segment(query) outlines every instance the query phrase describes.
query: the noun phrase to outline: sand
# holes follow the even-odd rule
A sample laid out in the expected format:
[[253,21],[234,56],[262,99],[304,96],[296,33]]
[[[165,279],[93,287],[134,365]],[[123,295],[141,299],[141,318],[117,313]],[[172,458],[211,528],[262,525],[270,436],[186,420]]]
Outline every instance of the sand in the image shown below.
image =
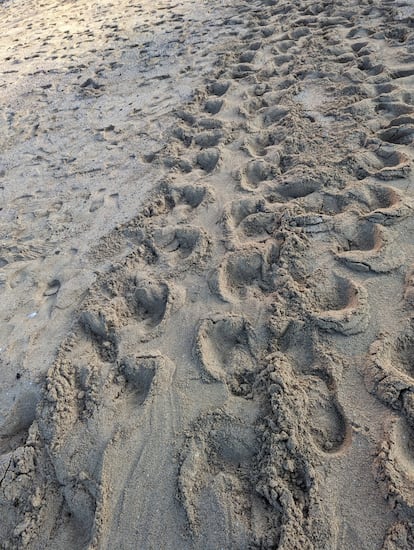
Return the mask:
[[414,549],[414,195],[412,170],[414,130],[414,7],[409,0],[328,1],[244,0],[110,2],[7,0],[0,3],[0,100],[0,292],[0,549],[152,549],[407,550]]

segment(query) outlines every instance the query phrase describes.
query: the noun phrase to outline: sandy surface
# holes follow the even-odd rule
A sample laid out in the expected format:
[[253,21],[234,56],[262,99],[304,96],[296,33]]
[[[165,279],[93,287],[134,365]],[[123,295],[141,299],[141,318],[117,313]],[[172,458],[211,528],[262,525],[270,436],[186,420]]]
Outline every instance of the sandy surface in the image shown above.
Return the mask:
[[412,550],[414,546],[414,197],[412,169],[414,132],[414,5],[409,1],[312,2],[305,0],[111,2],[8,0],[0,3],[0,200],[0,549],[149,549]]

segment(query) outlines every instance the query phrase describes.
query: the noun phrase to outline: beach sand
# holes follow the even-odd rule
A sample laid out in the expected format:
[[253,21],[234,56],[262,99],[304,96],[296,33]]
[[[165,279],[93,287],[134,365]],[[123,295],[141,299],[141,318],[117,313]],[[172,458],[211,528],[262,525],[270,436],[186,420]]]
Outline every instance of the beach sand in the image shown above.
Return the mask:
[[412,169],[414,132],[414,6],[410,0],[312,1],[307,0],[109,1],[4,0],[0,5],[0,244],[0,549],[324,550],[413,550],[414,546],[414,196]]

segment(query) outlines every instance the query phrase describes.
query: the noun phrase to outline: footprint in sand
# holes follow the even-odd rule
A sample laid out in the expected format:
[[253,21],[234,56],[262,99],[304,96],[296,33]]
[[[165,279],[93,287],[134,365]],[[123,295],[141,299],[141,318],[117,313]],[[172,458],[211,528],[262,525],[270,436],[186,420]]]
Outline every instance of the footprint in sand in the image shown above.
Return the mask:
[[[160,336],[171,314],[179,309],[185,303],[185,291],[171,280],[167,281],[153,273],[153,269],[148,269],[148,262],[154,265],[158,258],[151,255],[151,258],[134,256],[134,260],[129,267],[125,267],[120,271],[115,271],[102,280],[94,289],[95,300],[87,303],[81,313],[79,325],[83,331],[91,340],[104,361],[114,361],[118,353],[118,349],[124,339],[143,342],[147,342]],[[130,241],[136,235],[133,225],[127,227],[122,238],[129,237]],[[114,235],[119,235],[120,231],[116,231]]]
[[234,175],[242,190],[253,192],[257,190],[262,182],[273,180],[280,172],[277,165],[268,162],[264,160],[253,160],[248,163],[246,167]]
[[212,200],[213,192],[209,186],[200,184],[194,184],[180,185],[169,183],[161,183],[159,193],[157,191],[147,207],[144,208],[144,215],[147,217],[154,217],[160,215],[165,215],[170,214],[178,219],[182,218],[184,219],[194,213],[199,206]]
[[392,187],[376,186],[369,186],[370,197],[367,202],[371,212],[365,214],[365,219],[375,223],[379,223],[387,226],[392,225],[404,219],[412,213],[414,205],[411,199],[398,190]]
[[204,110],[208,113],[212,115],[214,115],[218,114],[221,110],[223,106],[224,102],[224,100],[220,99],[210,99],[205,102],[204,106]]
[[412,425],[414,421],[414,331],[411,322],[401,333],[393,337],[389,335],[384,335],[372,344],[365,373],[365,380],[368,390],[377,396],[380,401],[403,414]]
[[166,227],[155,231],[154,238],[155,245],[167,263],[175,272],[188,269],[192,269],[201,270],[208,256],[210,248],[210,241],[206,232],[198,227],[187,225],[180,225],[175,227]]
[[218,81],[213,82],[207,86],[207,89],[210,94],[215,95],[220,97],[224,95],[228,91],[230,86],[230,82],[228,81],[222,81],[216,80]]
[[217,166],[219,162],[220,158],[220,151],[216,148],[209,148],[203,150],[197,154],[196,161],[199,167],[203,170],[208,173],[212,172]]
[[279,343],[284,355],[280,355],[280,361],[289,372],[291,377],[295,376],[300,387],[305,391],[308,422],[308,427],[314,443],[318,449],[324,453],[335,454],[343,452],[349,445],[351,441],[351,428],[338,398],[336,378],[340,379],[340,360],[327,355],[325,345],[321,343],[318,334],[308,325],[301,323],[292,323]]
[[293,173],[288,172],[284,175],[283,179],[272,191],[280,195],[282,200],[303,199],[316,192],[321,188],[321,184],[316,177],[314,177],[311,173],[307,174],[299,170],[294,169]]
[[376,106],[375,108],[376,112],[382,116],[388,118],[388,127],[395,127],[404,124],[414,124],[414,119],[413,115],[414,111],[413,105],[405,102],[403,98],[396,97],[395,95],[386,94],[382,94],[375,99]]
[[197,134],[194,138],[194,143],[202,149],[210,148],[219,145],[222,140],[224,136],[224,132],[217,130],[213,131],[207,132],[201,132]]
[[[168,409],[170,401],[169,395],[174,366],[160,354],[124,358],[117,364],[103,364],[93,352],[79,354],[79,349],[72,343],[72,350],[63,354],[49,374],[48,390],[39,407],[39,426],[53,464],[63,497],[84,539],[92,543],[92,537],[96,540],[105,535],[116,538],[118,531],[112,523],[122,523],[125,506],[136,506],[137,501],[132,497],[141,487],[139,478],[151,469],[157,469],[156,479],[161,473],[153,459],[154,453],[158,454],[164,438],[172,436],[171,432],[174,420],[174,412]],[[159,460],[160,468],[169,468],[165,461]],[[60,390],[62,383],[65,388],[64,395]],[[126,514],[128,523],[132,516]],[[125,470],[118,467],[126,464]],[[131,456],[137,457],[131,462]],[[153,431],[158,434],[155,439]]]
[[225,207],[223,217],[223,224],[226,232],[226,236],[230,239],[231,244],[225,244],[229,248],[233,246],[239,247],[247,241],[251,240],[258,243],[266,241],[273,236],[280,227],[281,210],[276,203],[267,205],[265,199],[255,198],[234,201]]
[[84,311],[80,314],[79,322],[84,331],[86,336],[89,336],[102,360],[107,361],[113,361],[116,359],[118,351],[118,341],[115,332],[114,327],[108,324],[103,313],[102,312]]
[[144,331],[150,334],[164,322],[170,311],[172,299],[170,289],[167,283],[146,279],[136,278],[136,285],[131,298],[136,319],[142,326]]
[[318,289],[315,294],[314,308],[311,314],[313,320],[318,327],[327,332],[336,332],[346,336],[350,336],[365,331],[368,325],[370,317],[369,312],[368,295],[366,289],[361,285],[351,280],[336,275],[332,281],[325,280],[323,287]]
[[404,117],[399,118],[401,119],[396,119],[390,122],[389,126],[383,130],[378,133],[379,138],[383,141],[389,143],[400,145],[409,145],[413,143],[414,137],[414,125],[411,119],[407,119]]
[[274,291],[276,283],[276,274],[280,252],[280,243],[276,240],[271,239],[270,244],[258,245],[246,245],[235,252],[229,253],[219,267],[214,272],[210,278],[209,283],[211,290],[217,294],[222,300],[230,302],[243,299],[250,295],[254,296],[269,293]]
[[357,222],[356,224],[347,222],[342,224],[340,229],[341,239],[345,237],[346,245],[340,248],[335,255],[336,259],[340,261],[350,268],[356,271],[369,271],[377,273],[387,273],[401,266],[405,259],[405,254],[394,242],[393,234],[383,226],[365,221]]
[[251,393],[253,381],[258,368],[259,345],[251,325],[244,317],[235,315],[222,316],[216,315],[201,321],[197,331],[194,349],[194,353],[204,374],[210,379],[224,382],[232,393],[243,396]]
[[394,225],[409,216],[413,209],[412,200],[394,187],[370,183],[363,186],[350,186],[341,192],[324,191],[322,197],[322,211],[327,214],[333,215],[345,213],[348,211],[358,211],[361,218],[371,222],[387,226]]
[[410,159],[405,153],[400,152],[389,146],[383,146],[373,151],[367,151],[356,156],[354,160],[355,164],[355,174],[358,179],[361,180],[367,177],[373,177],[384,181],[398,179],[406,179],[410,174],[412,169]]
[[309,402],[308,409],[310,429],[316,445],[323,453],[337,453],[344,450],[350,440],[350,426],[346,423],[344,414],[338,401],[334,390],[330,390],[324,380],[318,376],[309,376],[304,377],[303,381],[306,385]]
[[251,421],[221,412],[217,412],[199,418],[192,429],[193,434],[189,439],[182,454],[182,460],[178,481],[180,497],[192,531],[194,543],[198,547],[214,546],[216,548],[249,548],[260,543],[272,548],[277,542],[280,516],[256,490],[255,485],[258,472],[256,456],[260,448]]

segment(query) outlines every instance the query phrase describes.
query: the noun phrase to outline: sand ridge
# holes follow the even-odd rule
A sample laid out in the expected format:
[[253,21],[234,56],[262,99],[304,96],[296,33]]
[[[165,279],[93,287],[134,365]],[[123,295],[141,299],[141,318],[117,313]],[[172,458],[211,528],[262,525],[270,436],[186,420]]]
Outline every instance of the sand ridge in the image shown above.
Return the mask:
[[[294,2],[258,0],[254,2],[211,2],[197,13],[200,26],[190,32],[192,2],[177,4],[188,44],[199,39],[201,46],[187,58],[204,60],[203,64],[159,79],[165,111],[153,112],[151,100],[140,115],[150,135],[160,123],[160,138],[133,144],[147,173],[149,192],[135,212],[124,208],[108,232],[98,228],[107,218],[99,216],[81,259],[92,274],[60,325],[61,343],[46,375],[9,409],[1,426],[0,499],[4,520],[0,533],[4,548],[162,548],[411,549],[414,541],[412,486],[412,394],[413,333],[412,316],[413,201],[412,182],[413,39],[411,6],[404,2]],[[82,77],[81,89],[94,96],[115,94],[110,76],[102,85]],[[59,297],[66,284],[56,277],[46,287],[46,296]],[[167,5],[161,2],[150,13],[153,26]],[[202,16],[215,15],[213,26],[203,33]],[[192,92],[179,98],[171,86],[186,85]],[[117,47],[109,59],[124,49]]]

